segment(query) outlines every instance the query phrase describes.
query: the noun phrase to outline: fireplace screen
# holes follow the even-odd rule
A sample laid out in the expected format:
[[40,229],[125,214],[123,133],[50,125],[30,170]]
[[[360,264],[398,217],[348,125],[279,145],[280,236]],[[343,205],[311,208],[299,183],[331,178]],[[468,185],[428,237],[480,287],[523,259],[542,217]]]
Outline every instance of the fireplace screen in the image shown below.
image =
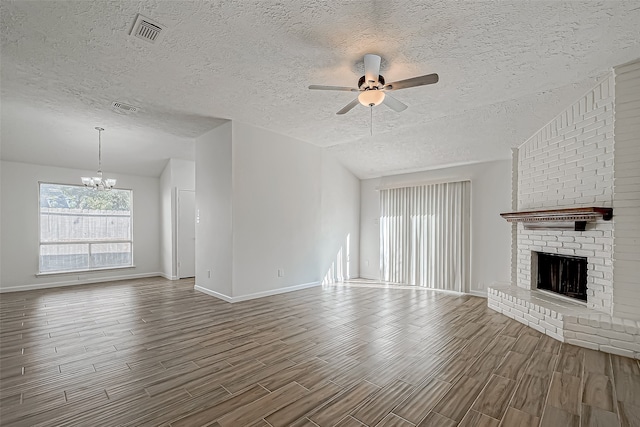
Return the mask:
[[537,252],[537,288],[546,290],[583,301],[587,301],[587,258],[581,257],[542,253]]

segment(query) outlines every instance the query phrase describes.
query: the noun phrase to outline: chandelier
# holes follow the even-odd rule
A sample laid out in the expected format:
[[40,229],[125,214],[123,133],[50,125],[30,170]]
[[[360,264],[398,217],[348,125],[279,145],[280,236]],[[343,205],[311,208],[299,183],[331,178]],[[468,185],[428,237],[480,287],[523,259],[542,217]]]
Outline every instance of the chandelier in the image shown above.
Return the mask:
[[101,165],[101,132],[105,130],[100,127],[95,127],[99,134],[99,148],[98,165],[97,176],[91,177],[81,177],[82,182],[86,187],[90,187],[99,190],[110,190],[115,187],[116,183],[116,179],[103,179],[103,175]]

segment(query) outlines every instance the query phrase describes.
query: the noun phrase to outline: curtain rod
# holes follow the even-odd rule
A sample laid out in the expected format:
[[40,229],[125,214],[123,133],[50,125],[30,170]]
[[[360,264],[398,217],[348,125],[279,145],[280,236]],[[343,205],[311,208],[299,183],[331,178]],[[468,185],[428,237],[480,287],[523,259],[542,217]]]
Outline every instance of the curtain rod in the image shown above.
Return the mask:
[[450,183],[465,182],[473,182],[470,178],[444,178],[440,180],[421,181],[413,182],[401,182],[397,183],[381,184],[375,187],[375,191],[403,188],[414,187],[428,185],[433,185]]

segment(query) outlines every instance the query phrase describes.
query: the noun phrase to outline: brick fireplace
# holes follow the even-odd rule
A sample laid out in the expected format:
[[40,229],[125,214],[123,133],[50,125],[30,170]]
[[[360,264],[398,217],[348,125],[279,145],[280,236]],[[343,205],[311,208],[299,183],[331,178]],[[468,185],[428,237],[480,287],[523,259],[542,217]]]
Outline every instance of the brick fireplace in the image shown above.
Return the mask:
[[[635,95],[640,101],[640,61],[620,67],[604,78],[589,92],[514,151],[513,166],[513,210],[520,211],[560,210],[581,207],[596,207],[613,208],[613,220],[607,220],[601,216],[578,227],[556,227],[557,221],[551,220],[534,227],[524,222],[512,224],[512,283],[491,286],[488,291],[489,307],[559,340],[573,344],[640,359],[640,240],[629,239],[630,235],[640,237],[640,144],[638,137],[626,138],[625,122],[632,118],[631,123],[640,121],[640,107],[627,100]],[[584,260],[586,268],[586,301],[573,301],[537,290],[541,255],[545,259],[560,256]],[[620,102],[616,103],[616,92],[619,88],[621,95]],[[575,281],[575,270],[566,277]]]

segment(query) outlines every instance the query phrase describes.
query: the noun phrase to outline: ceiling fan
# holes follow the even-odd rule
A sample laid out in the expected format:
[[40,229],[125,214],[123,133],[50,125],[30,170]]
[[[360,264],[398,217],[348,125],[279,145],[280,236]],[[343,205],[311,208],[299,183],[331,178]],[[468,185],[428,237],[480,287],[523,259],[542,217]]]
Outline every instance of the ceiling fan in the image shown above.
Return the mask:
[[411,78],[391,83],[385,83],[384,77],[379,74],[381,61],[381,57],[374,54],[364,54],[364,65],[365,75],[359,79],[357,88],[344,87],[340,86],[310,85],[308,89],[317,90],[326,90],[359,92],[359,96],[335,114],[341,115],[347,113],[359,103],[365,106],[373,107],[382,103],[391,109],[397,112],[404,111],[408,106],[387,93],[390,91],[437,83],[439,79],[437,74],[430,74]]

